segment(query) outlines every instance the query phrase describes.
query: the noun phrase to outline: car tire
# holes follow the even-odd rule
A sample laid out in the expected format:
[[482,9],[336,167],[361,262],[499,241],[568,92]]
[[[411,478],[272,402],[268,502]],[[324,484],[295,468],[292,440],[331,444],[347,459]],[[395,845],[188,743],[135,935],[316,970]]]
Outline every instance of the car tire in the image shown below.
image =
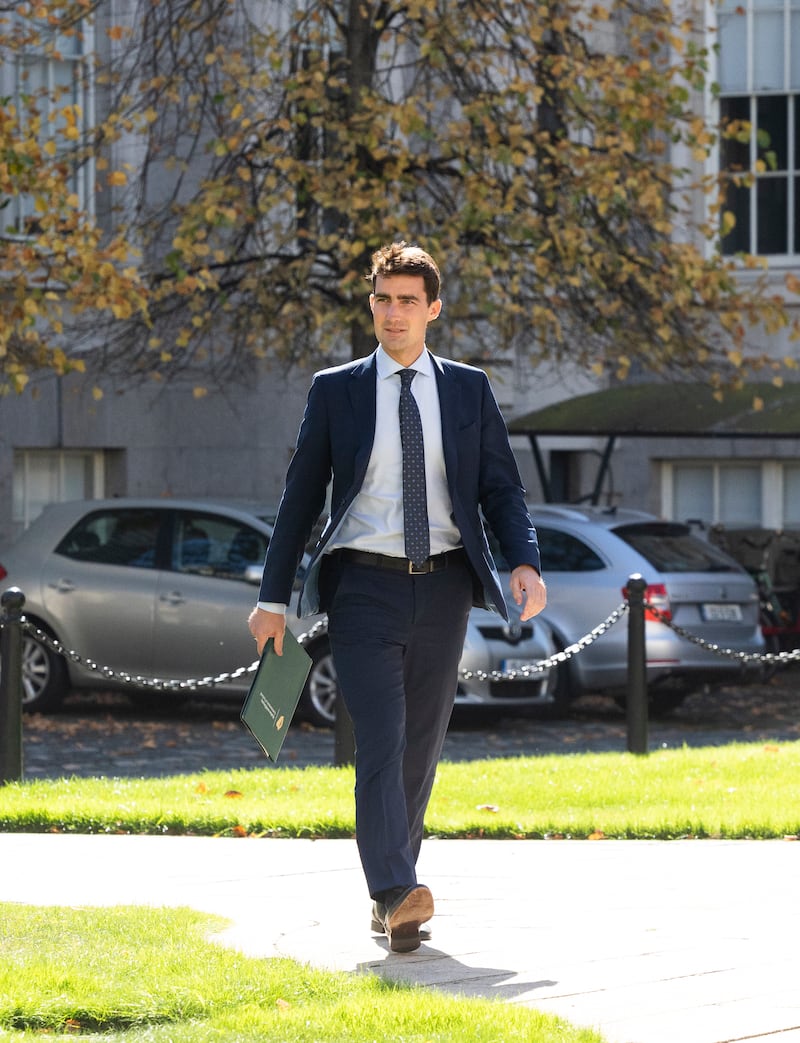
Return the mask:
[[328,640],[324,639],[315,642],[306,648],[312,659],[312,667],[299,703],[299,716],[318,727],[334,728],[337,702],[340,696],[338,681]]
[[24,633],[22,637],[22,707],[24,712],[51,712],[58,709],[69,690],[68,670],[65,660],[29,633]]

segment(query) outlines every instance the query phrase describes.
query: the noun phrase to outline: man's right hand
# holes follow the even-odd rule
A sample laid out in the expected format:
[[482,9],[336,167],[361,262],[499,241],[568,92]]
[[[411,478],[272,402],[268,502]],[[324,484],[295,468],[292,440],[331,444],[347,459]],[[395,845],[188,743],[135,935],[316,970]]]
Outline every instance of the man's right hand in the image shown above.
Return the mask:
[[283,640],[286,626],[285,614],[269,612],[257,607],[252,610],[248,620],[249,628],[255,639],[258,654],[260,657],[269,638],[274,638],[274,648],[277,655],[282,655]]

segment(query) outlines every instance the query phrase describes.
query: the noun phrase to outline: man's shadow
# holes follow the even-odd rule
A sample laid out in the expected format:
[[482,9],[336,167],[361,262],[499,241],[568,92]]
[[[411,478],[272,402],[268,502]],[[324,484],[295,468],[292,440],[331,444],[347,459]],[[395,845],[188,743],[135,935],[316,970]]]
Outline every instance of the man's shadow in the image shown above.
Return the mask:
[[510,1000],[537,989],[552,987],[559,983],[551,980],[507,982],[520,974],[517,970],[474,966],[461,962],[445,952],[424,944],[417,951],[407,954],[396,954],[391,952],[385,939],[375,939],[384,952],[373,960],[361,962],[356,967],[357,972],[374,974],[388,982],[422,986],[464,996]]

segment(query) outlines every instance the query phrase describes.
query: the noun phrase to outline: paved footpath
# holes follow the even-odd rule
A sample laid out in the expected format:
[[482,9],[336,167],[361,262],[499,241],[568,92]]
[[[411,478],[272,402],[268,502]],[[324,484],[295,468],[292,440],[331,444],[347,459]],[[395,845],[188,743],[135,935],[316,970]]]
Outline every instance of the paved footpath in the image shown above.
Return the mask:
[[[369,932],[369,907],[353,841],[0,834],[0,900],[48,904],[121,904],[186,905],[223,915],[232,924],[220,939],[257,957],[289,956],[312,965],[412,982],[428,987],[532,1006],[601,1031],[610,1043],[731,1043],[742,1040],[800,1043],[800,841],[425,841],[420,862],[420,878],[432,887],[436,902],[433,938],[413,955],[391,954],[384,939]],[[137,713],[121,698],[79,698],[59,716],[26,718],[24,763],[26,779],[71,775],[144,776],[265,766],[265,760],[233,711],[149,717]],[[798,740],[800,736],[800,681],[795,670],[772,683],[695,696],[669,721],[651,723],[650,747]],[[452,728],[448,735],[444,757],[454,759],[625,749],[625,718],[606,704],[589,705],[566,721],[502,720],[489,727]],[[329,731],[293,727],[281,759],[285,765],[332,764],[333,738]]]
[[369,932],[369,909],[354,843],[348,840],[288,840],[19,834],[0,836],[0,900],[41,904],[78,905],[137,904],[187,906],[224,915],[231,924],[219,940],[256,957],[288,956],[314,966],[382,976],[463,995],[489,997],[559,1015],[575,1024],[600,1030],[610,1043],[728,1043],[749,1039],[771,1043],[800,1043],[800,844],[787,841],[425,841],[420,862],[421,879],[431,886],[436,900],[432,939],[412,955],[392,954],[383,938]]

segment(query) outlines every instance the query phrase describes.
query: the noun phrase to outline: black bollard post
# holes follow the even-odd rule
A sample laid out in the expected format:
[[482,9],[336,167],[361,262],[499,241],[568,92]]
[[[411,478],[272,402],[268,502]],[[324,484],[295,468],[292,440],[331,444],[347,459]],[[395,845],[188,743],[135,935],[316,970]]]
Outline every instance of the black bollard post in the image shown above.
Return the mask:
[[627,722],[627,748],[630,753],[644,754],[648,753],[648,708],[646,670],[646,653],[644,607],[644,595],[647,585],[641,574],[634,574],[629,577],[626,590],[629,610],[628,615],[628,684],[626,704]]
[[0,784],[22,780],[22,640],[21,618],[25,597],[20,588],[12,587],[1,593],[0,602],[2,609],[2,628],[0,632]]
[[334,742],[334,765],[339,766],[350,765],[354,763],[355,757],[355,744],[352,721],[340,693],[339,693],[336,700],[335,707]]

